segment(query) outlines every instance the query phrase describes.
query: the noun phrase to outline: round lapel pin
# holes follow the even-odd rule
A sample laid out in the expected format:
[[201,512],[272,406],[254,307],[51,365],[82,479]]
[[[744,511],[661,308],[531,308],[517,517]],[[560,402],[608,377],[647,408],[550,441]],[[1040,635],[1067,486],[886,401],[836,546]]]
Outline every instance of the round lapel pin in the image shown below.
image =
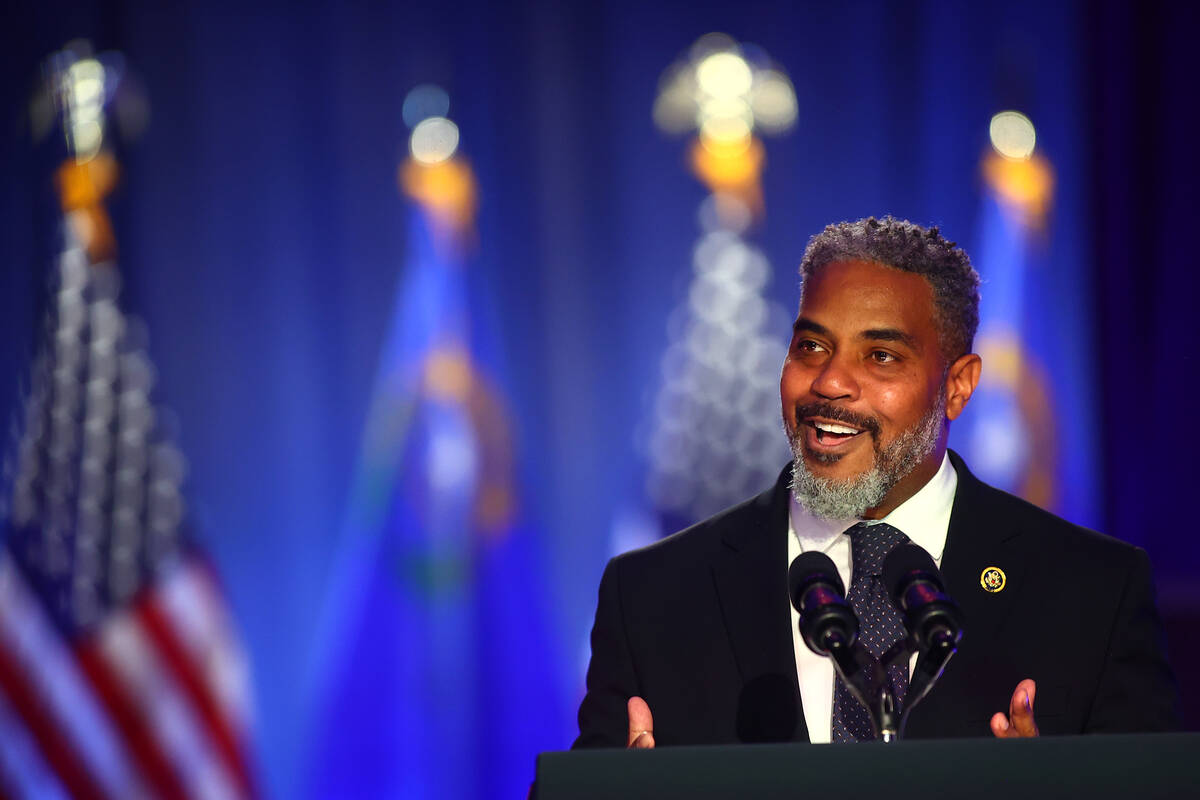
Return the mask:
[[981,574],[980,582],[983,589],[990,593],[995,593],[1000,591],[1006,586],[1006,577],[1004,571],[997,567],[991,566],[983,570]]

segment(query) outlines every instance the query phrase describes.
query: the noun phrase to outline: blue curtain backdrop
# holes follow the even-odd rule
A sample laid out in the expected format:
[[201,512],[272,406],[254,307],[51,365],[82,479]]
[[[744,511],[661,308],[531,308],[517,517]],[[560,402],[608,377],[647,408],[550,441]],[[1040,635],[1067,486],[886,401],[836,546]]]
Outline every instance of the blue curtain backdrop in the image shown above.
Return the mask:
[[[29,353],[52,235],[47,164],[22,127],[24,105],[40,58],[77,35],[123,51],[141,76],[152,110],[146,135],[123,151],[124,179],[114,210],[130,305],[146,319],[164,403],[174,409],[190,471],[191,510],[223,577],[253,662],[262,770],[273,797],[302,797],[330,698],[323,632],[348,546],[344,525],[371,398],[413,244],[395,175],[406,141],[399,107],[408,88],[427,81],[444,86],[479,184],[478,250],[471,264],[492,365],[504,376],[528,531],[542,615],[556,646],[542,690],[557,719],[547,738],[569,745],[599,575],[610,552],[615,513],[640,492],[644,466],[632,442],[656,389],[668,313],[685,291],[703,187],[687,173],[684,141],[657,133],[649,116],[661,71],[700,35],[716,29],[760,45],[789,72],[796,88],[800,120],[790,135],[766,141],[766,223],[758,239],[776,269],[767,294],[790,308],[797,303],[794,266],[808,237],[829,221],[886,213],[934,224],[971,249],[986,239],[982,173],[990,115],[1015,106],[1031,117],[1058,180],[1035,280],[1073,312],[1035,320],[1047,359],[1070,362],[1071,393],[1087,405],[1058,429],[1096,457],[1091,471],[1071,477],[1073,518],[1147,547],[1157,570],[1181,668],[1199,611],[1200,537],[1178,524],[1196,477],[1191,400],[1199,364],[1190,336],[1197,286],[1192,235],[1197,168],[1194,91],[1196,10],[1185,4],[999,2],[695,3],[604,2],[418,3],[50,2],[20,4],[5,16],[1,124],[0,402],[7,421]],[[521,711],[496,702],[494,715],[464,736],[503,736]],[[531,776],[537,742],[517,737],[504,767]],[[488,631],[488,647],[504,646],[504,631]]]

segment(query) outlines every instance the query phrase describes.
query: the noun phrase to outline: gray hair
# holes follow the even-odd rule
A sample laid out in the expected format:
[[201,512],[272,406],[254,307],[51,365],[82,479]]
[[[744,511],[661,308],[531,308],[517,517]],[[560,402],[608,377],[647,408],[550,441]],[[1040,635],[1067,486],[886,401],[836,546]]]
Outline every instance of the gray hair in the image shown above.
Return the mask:
[[940,346],[949,363],[971,350],[979,319],[979,276],[965,251],[943,237],[937,227],[925,228],[905,220],[898,220],[889,215],[881,219],[871,217],[853,222],[831,224],[810,239],[800,264],[801,290],[816,271],[832,262],[850,260],[871,262],[923,276],[932,287]]

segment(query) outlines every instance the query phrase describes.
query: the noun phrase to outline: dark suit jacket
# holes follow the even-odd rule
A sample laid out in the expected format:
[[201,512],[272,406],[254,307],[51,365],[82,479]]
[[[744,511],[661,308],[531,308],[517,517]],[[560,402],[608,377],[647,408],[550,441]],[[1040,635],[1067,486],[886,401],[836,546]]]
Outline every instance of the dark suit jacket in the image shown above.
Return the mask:
[[[1035,716],[1042,734],[1167,730],[1179,727],[1176,687],[1164,655],[1147,557],[1141,549],[1074,525],[976,479],[954,452],[950,455],[959,478],[941,567],[947,591],[960,605],[966,622],[963,641],[938,684],[908,719],[907,738],[991,736],[987,721],[994,712],[1007,710],[1012,691],[1022,678],[1036,679]],[[649,547],[618,556],[608,564],[601,582],[585,696],[579,711],[580,735],[574,746],[625,746],[627,733],[626,701],[633,694],[645,698],[653,714],[657,745],[808,740],[797,683],[786,585],[789,467],[773,489]],[[1002,591],[990,593],[981,588],[981,574],[987,567],[1000,567],[1008,578]]]

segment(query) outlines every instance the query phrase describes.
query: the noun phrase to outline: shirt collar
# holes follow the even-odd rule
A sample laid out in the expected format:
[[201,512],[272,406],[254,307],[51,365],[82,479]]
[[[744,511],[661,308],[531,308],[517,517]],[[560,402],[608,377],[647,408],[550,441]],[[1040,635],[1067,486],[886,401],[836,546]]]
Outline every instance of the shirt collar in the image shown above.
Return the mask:
[[[947,527],[957,485],[957,474],[945,453],[937,472],[925,485],[879,522],[886,522],[906,534],[912,542],[926,550],[936,562],[940,562],[946,539]],[[789,510],[791,526],[800,542],[802,551],[818,550],[824,552],[849,528],[863,520],[857,519],[833,520],[815,516],[796,500],[789,491]]]

